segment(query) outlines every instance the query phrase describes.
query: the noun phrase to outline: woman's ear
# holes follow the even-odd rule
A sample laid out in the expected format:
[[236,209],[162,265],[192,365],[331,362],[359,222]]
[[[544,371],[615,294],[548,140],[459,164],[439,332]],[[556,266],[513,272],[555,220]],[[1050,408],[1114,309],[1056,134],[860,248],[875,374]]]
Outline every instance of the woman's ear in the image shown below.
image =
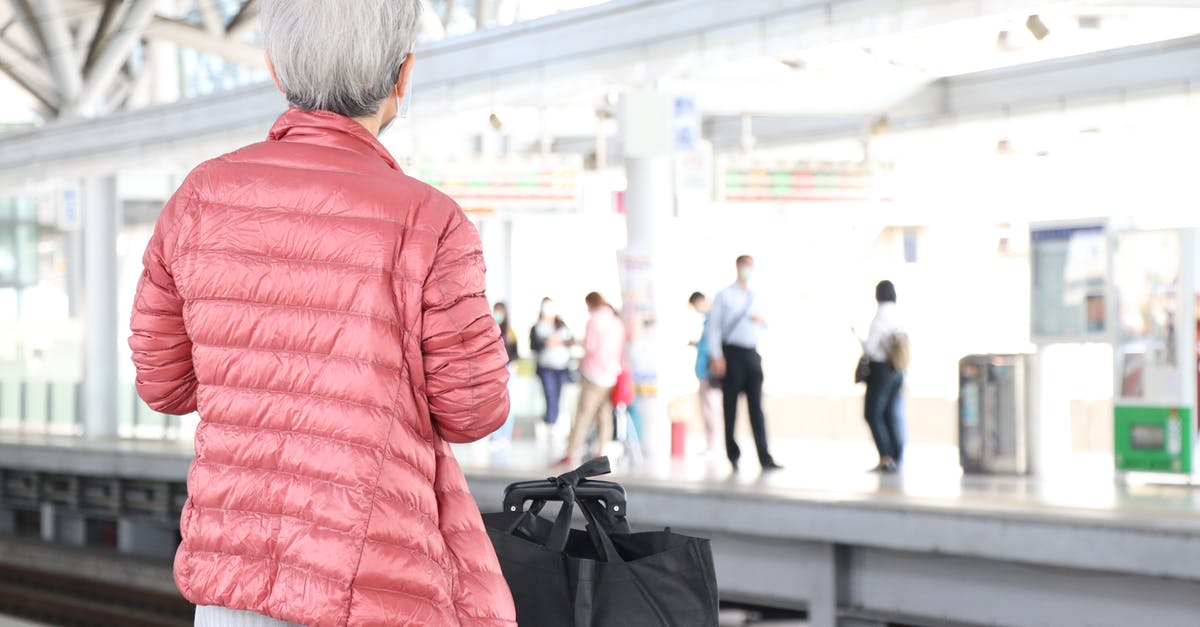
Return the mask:
[[406,56],[402,64],[394,90],[394,95],[397,99],[402,100],[406,96],[409,83],[415,55],[411,53]]

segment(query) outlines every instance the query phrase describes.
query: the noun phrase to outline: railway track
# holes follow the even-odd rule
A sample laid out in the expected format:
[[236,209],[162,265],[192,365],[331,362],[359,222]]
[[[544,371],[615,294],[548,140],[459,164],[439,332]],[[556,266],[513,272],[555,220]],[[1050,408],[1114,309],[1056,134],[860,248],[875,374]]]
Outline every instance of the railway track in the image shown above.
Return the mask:
[[63,627],[191,627],[194,619],[194,607],[179,595],[174,595],[20,567],[0,565],[0,614]]

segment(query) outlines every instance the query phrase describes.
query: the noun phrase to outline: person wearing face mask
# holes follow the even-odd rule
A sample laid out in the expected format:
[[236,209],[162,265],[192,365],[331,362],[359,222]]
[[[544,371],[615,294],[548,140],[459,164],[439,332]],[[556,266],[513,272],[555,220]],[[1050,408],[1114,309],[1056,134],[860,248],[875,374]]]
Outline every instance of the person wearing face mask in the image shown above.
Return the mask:
[[711,375],[724,381],[722,386],[726,450],[727,456],[735,472],[739,466],[740,450],[735,438],[735,430],[738,398],[745,393],[759,462],[764,472],[783,468],[775,462],[769,451],[762,401],[764,376],[761,358],[757,350],[760,334],[767,324],[756,296],[750,287],[755,267],[753,257],[741,256],[736,259],[737,281],[717,294],[707,322],[708,348]]
[[576,343],[571,331],[559,315],[556,303],[551,298],[544,298],[541,304],[539,320],[530,330],[530,346],[536,357],[537,363],[537,375],[542,385],[545,397],[546,413],[543,420],[537,427],[538,441],[544,443],[547,437],[547,431],[558,423],[560,412],[560,402],[563,388],[570,378],[571,347]]
[[506,349],[485,296],[486,280],[479,233],[452,198],[404,173],[377,135],[396,116],[410,79],[421,21],[422,0],[262,0],[258,3],[267,69],[290,104],[263,140],[201,164],[191,171],[163,209],[146,249],[132,314],[130,343],[138,393],[156,412],[200,415],[174,565],[175,585],[196,608],[196,626],[479,625],[516,627],[512,598],[478,510],[450,444],[479,441],[503,425],[510,411]]

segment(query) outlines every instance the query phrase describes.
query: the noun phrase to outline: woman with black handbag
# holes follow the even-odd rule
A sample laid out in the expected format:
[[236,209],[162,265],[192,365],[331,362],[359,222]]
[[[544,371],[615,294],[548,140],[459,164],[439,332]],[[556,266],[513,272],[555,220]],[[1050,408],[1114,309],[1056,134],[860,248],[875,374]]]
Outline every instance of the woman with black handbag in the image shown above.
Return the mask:
[[896,291],[892,282],[884,280],[876,286],[875,294],[878,308],[863,346],[866,363],[865,373],[861,362],[855,378],[865,378],[866,388],[864,414],[879,454],[879,462],[873,472],[896,473],[903,460],[905,433],[903,409],[903,393],[904,373],[908,364],[908,337],[896,307]]

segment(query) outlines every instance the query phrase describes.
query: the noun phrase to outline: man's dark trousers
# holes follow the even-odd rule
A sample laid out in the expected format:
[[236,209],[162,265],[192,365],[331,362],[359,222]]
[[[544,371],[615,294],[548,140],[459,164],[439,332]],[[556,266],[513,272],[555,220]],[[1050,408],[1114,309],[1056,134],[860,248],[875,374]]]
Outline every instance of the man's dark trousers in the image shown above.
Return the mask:
[[746,394],[750,420],[760,465],[767,466],[773,465],[774,461],[769,452],[765,423],[765,417],[762,407],[762,393],[764,378],[761,357],[756,350],[732,345],[723,345],[723,351],[726,362],[726,372],[723,384],[726,449],[729,460],[736,468],[740,455],[740,450],[735,440],[735,430],[739,395]]

